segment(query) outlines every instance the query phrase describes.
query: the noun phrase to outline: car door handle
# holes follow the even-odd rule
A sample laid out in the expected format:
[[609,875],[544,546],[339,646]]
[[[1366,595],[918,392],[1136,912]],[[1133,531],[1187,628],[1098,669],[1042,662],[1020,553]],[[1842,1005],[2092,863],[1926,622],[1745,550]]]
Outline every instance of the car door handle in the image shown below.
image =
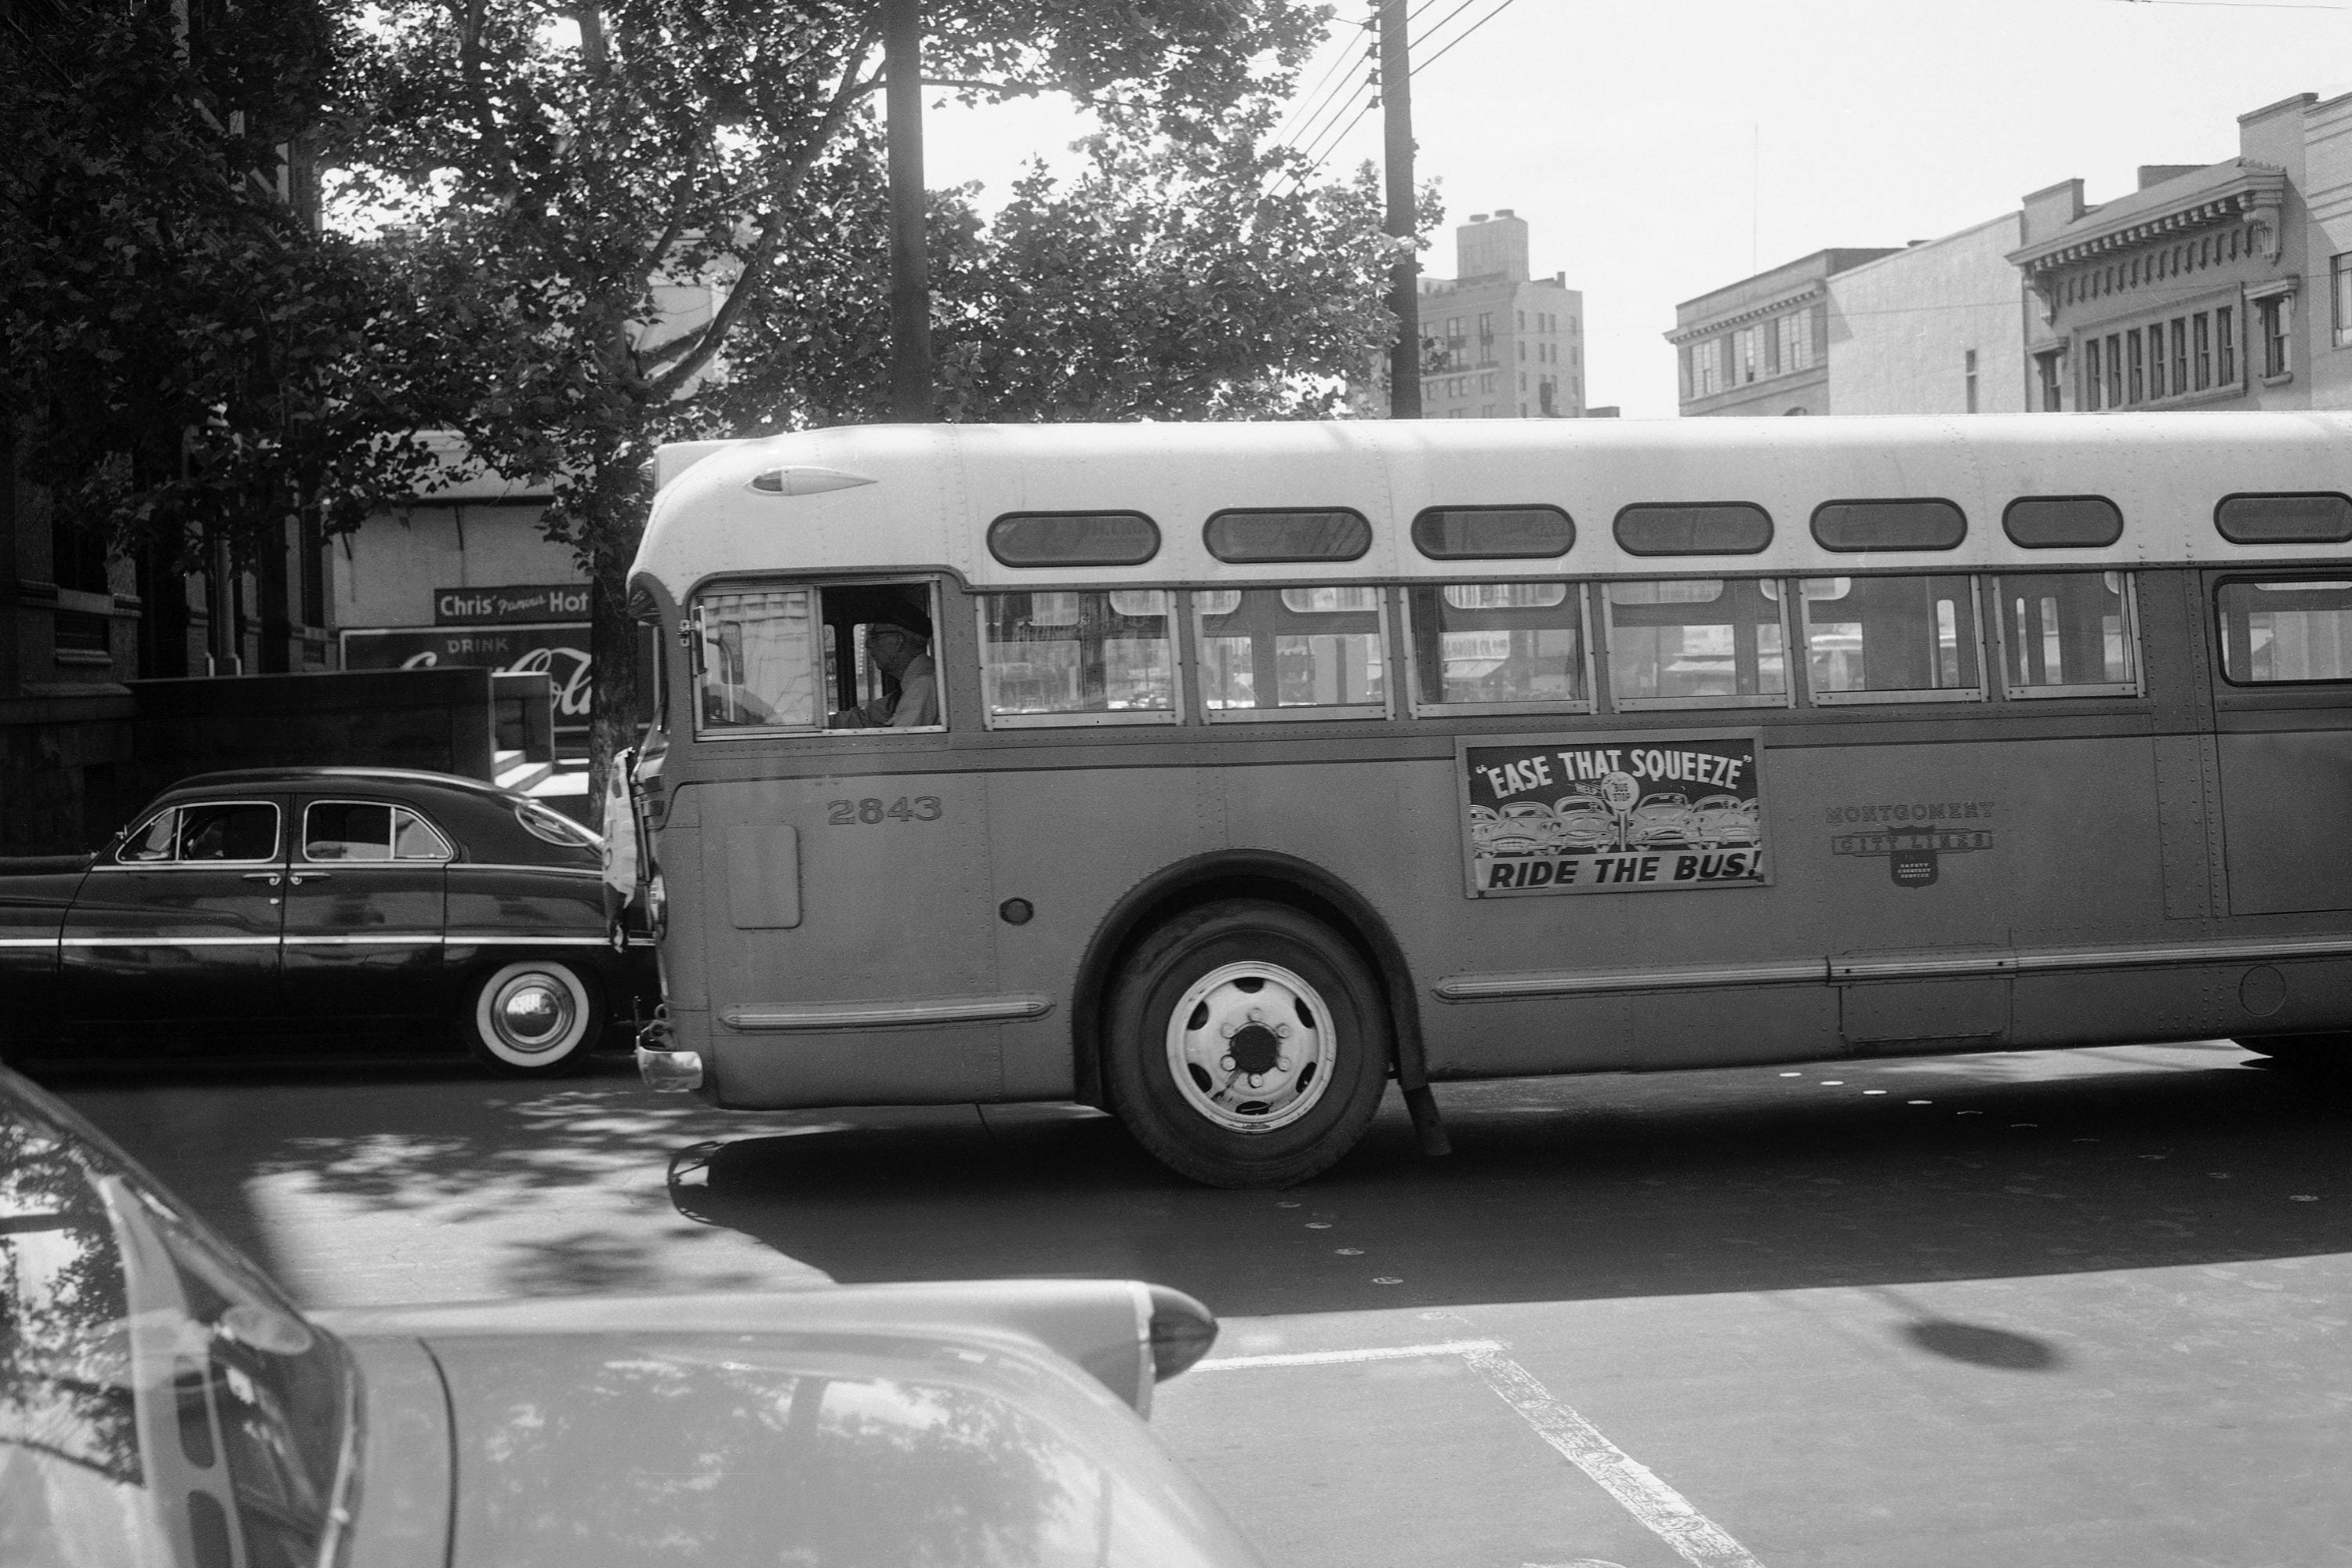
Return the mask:
[[280,873],[274,871],[245,873],[242,879],[266,882],[268,886],[277,887],[280,880]]
[[331,874],[324,871],[297,871],[290,874],[289,882],[298,887],[307,880],[320,879],[330,879]]

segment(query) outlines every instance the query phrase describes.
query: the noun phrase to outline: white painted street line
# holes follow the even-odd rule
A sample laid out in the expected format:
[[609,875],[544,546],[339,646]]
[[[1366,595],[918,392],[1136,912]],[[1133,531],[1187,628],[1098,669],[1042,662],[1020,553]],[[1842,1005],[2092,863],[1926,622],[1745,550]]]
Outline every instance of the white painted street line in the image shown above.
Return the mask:
[[1620,1450],[1573,1409],[1557,1400],[1526,1370],[1496,1347],[1466,1351],[1464,1357],[1496,1394],[1522,1415],[1542,1438],[1603,1489],[1641,1522],[1696,1568],[1762,1568],[1755,1557],[1653,1472]]
[[1437,1356],[1466,1356],[1478,1352],[1501,1352],[1500,1342],[1490,1340],[1469,1340],[1398,1346],[1207,1359],[1197,1363],[1190,1370],[1194,1373],[1278,1367],[1339,1364]]
[[1763,1568],[1758,1559],[1654,1473],[1622,1452],[1575,1410],[1557,1399],[1509,1355],[1501,1341],[1483,1339],[1431,1342],[1412,1345],[1228,1357],[1204,1360],[1191,1369],[1196,1373],[1355,1363],[1442,1356],[1459,1356],[1548,1443],[1696,1568]]

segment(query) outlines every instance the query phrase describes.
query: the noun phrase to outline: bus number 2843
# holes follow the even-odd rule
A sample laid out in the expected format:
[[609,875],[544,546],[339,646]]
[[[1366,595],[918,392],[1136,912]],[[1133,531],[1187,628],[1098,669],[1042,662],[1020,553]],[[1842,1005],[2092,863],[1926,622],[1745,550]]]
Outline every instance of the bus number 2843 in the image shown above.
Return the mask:
[[935,821],[943,816],[942,803],[937,796],[900,797],[887,805],[879,797],[868,797],[859,800],[835,800],[828,803],[828,826],[876,825],[887,821]]

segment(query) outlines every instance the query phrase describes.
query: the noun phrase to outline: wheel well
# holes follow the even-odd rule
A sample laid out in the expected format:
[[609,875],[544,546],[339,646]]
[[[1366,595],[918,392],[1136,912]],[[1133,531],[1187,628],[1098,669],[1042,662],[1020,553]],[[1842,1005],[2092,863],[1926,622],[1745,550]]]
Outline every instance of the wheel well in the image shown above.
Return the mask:
[[1310,863],[1286,856],[1262,852],[1206,856],[1169,868],[1130,890],[1103,921],[1088,945],[1075,988],[1072,1021],[1075,1098],[1084,1104],[1103,1106],[1103,1028],[1112,982],[1130,952],[1160,924],[1187,910],[1226,899],[1251,899],[1285,905],[1318,920],[1348,942],[1380,980],[1391,1023],[1393,1074],[1404,1089],[1425,1085],[1426,1074],[1417,1002],[1402,949],[1371,904],[1350,887]]

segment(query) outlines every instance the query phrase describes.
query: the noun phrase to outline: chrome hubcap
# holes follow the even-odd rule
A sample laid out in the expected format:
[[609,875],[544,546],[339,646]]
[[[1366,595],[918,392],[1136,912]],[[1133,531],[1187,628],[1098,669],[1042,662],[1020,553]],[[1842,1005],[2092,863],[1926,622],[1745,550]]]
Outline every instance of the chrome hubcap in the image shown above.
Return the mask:
[[548,976],[532,974],[516,977],[502,986],[490,1009],[492,1021],[505,1043],[517,1050],[530,1052],[549,1049],[568,1037],[577,1015],[570,990]]
[[1328,1010],[1314,988],[1293,972],[1269,963],[1244,963],[1223,966],[1194,982],[1173,1008],[1166,1034],[1167,1058],[1173,1080],[1192,1110],[1222,1127],[1246,1134],[1272,1131],[1304,1116],[1321,1098],[1329,1081],[1337,1041]]

